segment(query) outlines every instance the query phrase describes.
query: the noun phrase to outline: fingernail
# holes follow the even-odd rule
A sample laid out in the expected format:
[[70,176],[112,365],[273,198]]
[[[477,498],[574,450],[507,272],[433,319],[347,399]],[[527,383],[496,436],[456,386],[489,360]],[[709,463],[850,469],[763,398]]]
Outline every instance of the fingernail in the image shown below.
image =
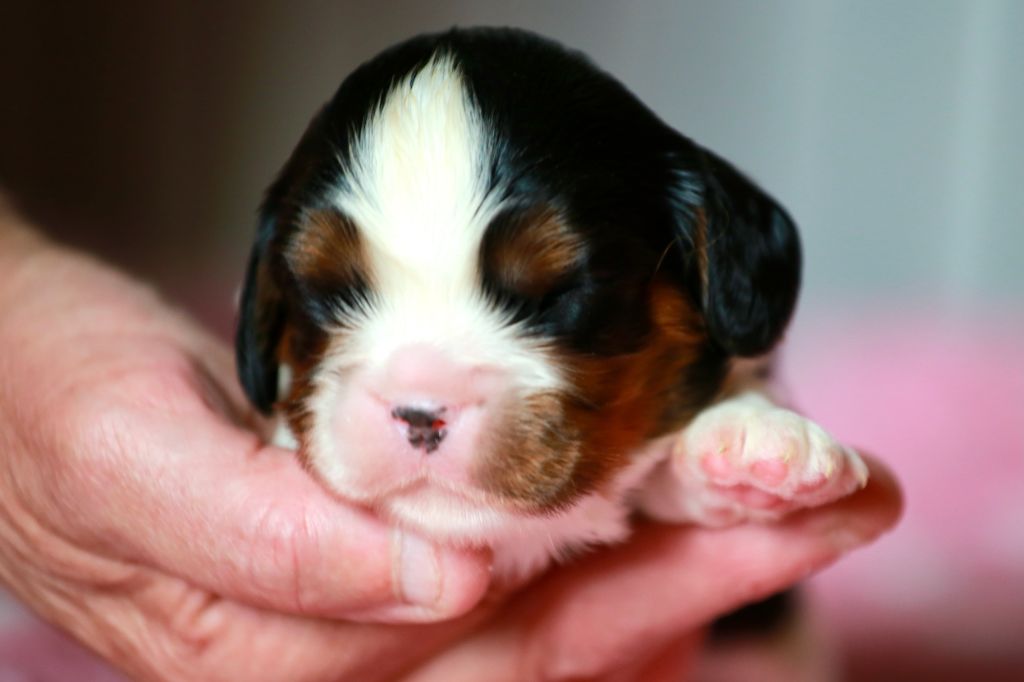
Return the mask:
[[462,552],[451,553],[414,534],[395,529],[391,532],[392,584],[394,602],[360,611],[345,613],[346,618],[361,622],[404,623],[431,623],[461,615],[478,604],[490,581],[490,564],[482,553]]
[[858,489],[864,488],[867,484],[869,477],[869,470],[865,462],[854,450],[847,448],[847,464],[852,470],[854,476],[859,484]]
[[433,607],[440,601],[442,586],[442,579],[439,556],[437,550],[432,544],[417,536],[400,530],[395,530],[393,537],[394,548],[393,557],[393,577],[398,599],[403,603],[426,607]]

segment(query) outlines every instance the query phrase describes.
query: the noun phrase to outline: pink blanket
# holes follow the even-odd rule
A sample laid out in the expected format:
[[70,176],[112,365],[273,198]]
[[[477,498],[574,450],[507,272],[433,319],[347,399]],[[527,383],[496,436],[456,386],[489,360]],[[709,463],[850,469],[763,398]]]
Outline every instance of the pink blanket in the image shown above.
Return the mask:
[[905,488],[906,510],[899,528],[873,546],[854,554],[813,580],[817,606],[840,640],[850,679],[874,680],[1024,680],[1024,319],[976,324],[893,318],[817,323],[809,333],[797,332],[787,347],[785,366],[798,405],[845,441],[884,458],[895,469]]

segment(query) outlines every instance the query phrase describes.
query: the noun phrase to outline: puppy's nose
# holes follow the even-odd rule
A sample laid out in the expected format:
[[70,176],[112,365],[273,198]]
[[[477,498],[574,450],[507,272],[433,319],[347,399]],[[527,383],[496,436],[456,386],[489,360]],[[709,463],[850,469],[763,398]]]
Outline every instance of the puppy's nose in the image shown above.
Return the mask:
[[446,411],[445,407],[435,408],[429,408],[409,406],[397,406],[391,410],[391,417],[404,424],[407,440],[415,449],[423,448],[427,454],[435,451],[447,434],[447,424],[443,416]]

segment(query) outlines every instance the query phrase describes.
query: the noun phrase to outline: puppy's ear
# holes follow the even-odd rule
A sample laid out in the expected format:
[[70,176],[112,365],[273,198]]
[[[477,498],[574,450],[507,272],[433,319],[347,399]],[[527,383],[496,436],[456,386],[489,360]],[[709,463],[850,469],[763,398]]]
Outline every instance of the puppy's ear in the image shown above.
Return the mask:
[[336,180],[335,149],[346,147],[345,142],[333,143],[326,138],[325,107],[316,114],[278,176],[268,189],[261,207],[256,239],[251,252],[239,307],[239,316],[236,334],[236,361],[238,376],[249,399],[262,413],[269,414],[277,397],[279,360],[278,353],[288,314],[285,292],[279,286],[286,278],[282,247],[293,229],[297,207],[313,204],[313,197]]
[[780,339],[794,311],[801,275],[801,249],[795,224],[783,208],[762,190],[725,161],[702,149],[689,150],[687,161],[677,173],[677,192],[675,204],[685,247],[690,289],[701,305],[710,336],[724,351],[736,356],[755,356],[767,352]]
[[269,251],[276,232],[276,219],[268,209],[264,208],[255,242],[250,257],[240,301],[238,323],[235,342],[237,372],[243,388],[251,402],[264,414],[269,414],[276,399],[278,370],[277,348],[283,331],[285,317],[284,304],[280,290],[273,277]]

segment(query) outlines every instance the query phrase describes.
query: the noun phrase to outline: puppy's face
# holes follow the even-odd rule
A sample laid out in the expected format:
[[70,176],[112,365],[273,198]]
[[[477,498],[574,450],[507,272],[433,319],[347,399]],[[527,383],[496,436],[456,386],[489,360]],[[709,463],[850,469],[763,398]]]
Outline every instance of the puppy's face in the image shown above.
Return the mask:
[[730,167],[662,124],[621,86],[578,56],[521,32],[476,30],[419,38],[392,49],[355,71],[316,118],[268,195],[243,297],[238,343],[240,377],[253,402],[266,412],[277,405],[296,436],[303,460],[332,490],[436,536],[482,540],[523,516],[557,512],[607,484],[644,442],[681,424],[710,400],[721,383],[730,356],[762,353],[774,343],[792,312],[799,272],[799,252],[792,223],[774,203]]

